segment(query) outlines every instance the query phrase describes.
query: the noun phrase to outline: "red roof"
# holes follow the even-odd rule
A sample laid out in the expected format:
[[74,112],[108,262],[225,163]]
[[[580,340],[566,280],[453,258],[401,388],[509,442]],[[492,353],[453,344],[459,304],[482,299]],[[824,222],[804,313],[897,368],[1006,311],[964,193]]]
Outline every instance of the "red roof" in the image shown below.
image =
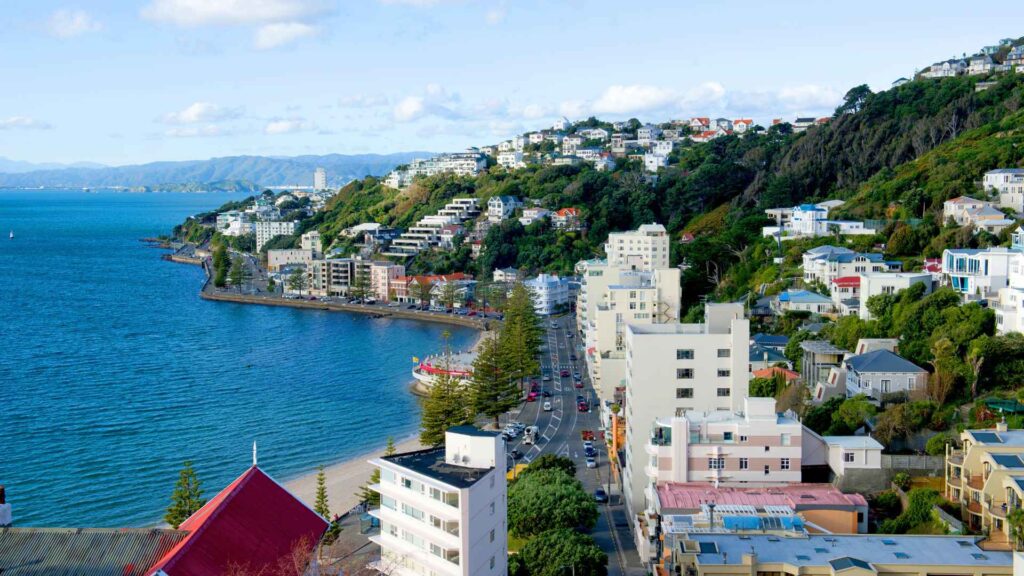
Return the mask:
[[710,119],[706,117],[695,117],[693,118],[692,118],[691,122],[695,120],[702,124],[706,125],[710,123]]
[[734,121],[734,124],[752,124],[752,119],[738,119]]
[[866,500],[862,495],[854,493],[844,494],[830,484],[794,484],[776,487],[738,488],[715,488],[711,483],[665,483],[658,485],[657,490],[663,511],[699,510],[702,503],[710,500],[719,505],[746,505],[762,508],[766,506],[787,506],[798,512],[807,507],[839,507],[867,506]]
[[860,276],[848,276],[846,277],[839,277],[832,280],[831,283],[838,287],[860,287]]
[[328,526],[326,521],[257,467],[253,466],[179,526],[179,530],[188,531],[189,535],[150,569],[149,574],[161,570],[169,576],[213,576],[223,574],[233,569],[242,569],[249,573],[276,573],[282,562],[293,562],[296,557],[308,559]]
[[556,215],[560,217],[579,217],[579,209],[572,207],[566,207],[568,208],[563,208],[556,211]]
[[432,284],[440,282],[446,282],[462,280],[471,280],[473,276],[463,273],[451,273],[453,274],[437,275],[423,275],[410,277],[409,281],[415,280],[419,284]]
[[799,379],[800,375],[793,371],[778,366],[774,366],[769,368],[761,369],[753,371],[752,376],[758,378],[771,378],[780,373],[785,379],[788,382]]

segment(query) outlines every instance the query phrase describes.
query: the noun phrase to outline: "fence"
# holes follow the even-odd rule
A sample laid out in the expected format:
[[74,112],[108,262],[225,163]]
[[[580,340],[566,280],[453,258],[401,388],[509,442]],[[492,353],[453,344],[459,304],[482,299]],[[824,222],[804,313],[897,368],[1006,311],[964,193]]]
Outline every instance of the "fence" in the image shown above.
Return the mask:
[[915,472],[924,471],[929,471],[937,474],[944,471],[945,462],[944,457],[940,456],[920,455],[891,455],[883,454],[881,457],[881,465],[883,469],[894,470],[903,470]]

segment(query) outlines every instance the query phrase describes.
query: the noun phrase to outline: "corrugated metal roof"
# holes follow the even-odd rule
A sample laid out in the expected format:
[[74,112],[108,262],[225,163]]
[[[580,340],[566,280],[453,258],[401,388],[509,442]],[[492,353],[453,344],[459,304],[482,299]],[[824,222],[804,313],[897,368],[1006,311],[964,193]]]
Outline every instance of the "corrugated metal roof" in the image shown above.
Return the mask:
[[13,576],[145,576],[151,567],[170,550],[189,535],[187,531],[164,529],[29,528],[1,528],[0,533],[0,575]]

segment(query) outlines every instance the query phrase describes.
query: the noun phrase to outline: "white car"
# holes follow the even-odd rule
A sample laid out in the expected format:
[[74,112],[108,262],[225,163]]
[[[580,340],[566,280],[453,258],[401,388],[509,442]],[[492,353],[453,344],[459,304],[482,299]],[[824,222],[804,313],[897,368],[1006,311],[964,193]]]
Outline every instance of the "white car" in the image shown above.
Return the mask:
[[586,466],[588,469],[592,469],[597,467],[596,460],[593,458],[586,458]]
[[544,402],[543,409],[545,411],[552,411],[552,405],[550,401]]

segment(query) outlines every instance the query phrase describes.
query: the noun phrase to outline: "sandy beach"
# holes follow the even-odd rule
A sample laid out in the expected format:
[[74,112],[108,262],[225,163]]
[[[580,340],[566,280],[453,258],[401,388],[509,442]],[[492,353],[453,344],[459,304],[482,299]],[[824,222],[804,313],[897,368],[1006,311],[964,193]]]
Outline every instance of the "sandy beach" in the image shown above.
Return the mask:
[[[358,504],[361,487],[367,482],[374,468],[367,460],[383,455],[385,446],[381,445],[379,449],[361,455],[352,459],[325,468],[326,484],[329,504],[332,514],[342,514]],[[315,501],[317,471],[310,473],[286,482],[285,487],[312,508]],[[424,447],[419,443],[418,436],[396,441],[396,451],[400,453],[422,449]]]

